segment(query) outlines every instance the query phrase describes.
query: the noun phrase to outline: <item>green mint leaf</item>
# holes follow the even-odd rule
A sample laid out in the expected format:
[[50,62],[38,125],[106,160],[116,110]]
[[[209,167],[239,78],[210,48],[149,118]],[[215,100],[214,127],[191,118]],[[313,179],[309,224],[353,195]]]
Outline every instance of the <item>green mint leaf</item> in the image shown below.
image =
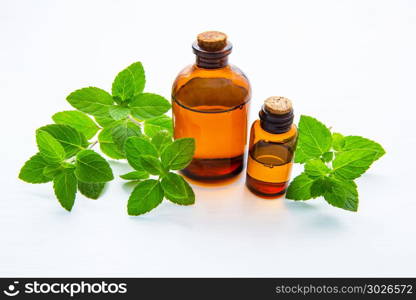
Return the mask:
[[336,207],[351,211],[357,211],[358,207],[358,195],[357,188],[356,184],[352,181],[345,181],[339,180],[335,178],[330,178],[330,188],[324,193],[324,197],[327,202],[332,205]]
[[156,134],[162,130],[167,130],[172,136],[173,134],[173,126],[172,119],[166,115],[162,115],[162,116],[147,120],[145,120],[144,125],[144,130],[145,134],[151,137],[155,136]]
[[171,108],[170,102],[163,97],[159,95],[150,93],[143,93],[135,96],[129,104],[131,111],[132,115],[138,119],[145,120],[160,116],[167,112]]
[[52,179],[56,177],[57,175],[61,174],[64,170],[64,168],[60,165],[47,165],[49,166],[45,166],[45,167],[43,170],[43,175],[47,177]]
[[146,80],[145,79],[145,72],[141,62],[136,62],[127,67],[127,68],[131,73],[133,77],[135,90],[134,95],[136,95],[142,93],[144,89]]
[[102,152],[111,158],[116,159],[121,159],[125,158],[125,157],[124,153],[120,150],[114,142],[113,139],[112,132],[113,126],[106,128],[102,130],[98,136],[98,140],[100,144],[100,148]]
[[294,162],[297,163],[303,163],[307,161],[310,157],[304,153],[303,149],[299,147],[297,147],[295,153]]
[[78,181],[78,189],[81,193],[82,194],[88,198],[93,199],[98,199],[102,192],[106,184],[107,183],[90,183]]
[[323,162],[328,162],[332,161],[333,157],[333,152],[327,152],[321,155],[323,156],[321,158]]
[[111,95],[105,91],[101,89],[94,87],[88,87],[86,88],[80,89],[73,92],[67,97],[67,101],[75,108],[83,112],[90,114],[94,116],[109,117],[109,109],[113,103],[113,99]]
[[105,127],[110,127],[117,122],[117,121],[113,119],[109,114],[108,116],[102,117],[94,117],[95,120],[100,126]]
[[120,106],[112,106],[111,108],[110,106],[109,112],[110,116],[115,120],[121,120],[126,118],[130,113],[130,109],[126,107]]
[[75,172],[76,176],[80,181],[90,183],[95,183],[111,181],[114,177],[111,169],[107,161],[97,153],[92,150],[83,150],[77,154],[76,159],[75,165],[76,167]]
[[345,144],[345,140],[343,135],[339,133],[333,133],[332,136],[332,148],[337,151],[338,151],[342,150]]
[[112,131],[112,138],[115,144],[122,153],[124,153],[125,149],[125,143],[127,139],[127,138],[136,136],[137,137],[142,135],[140,127],[131,121],[127,119],[113,126]]
[[65,158],[69,158],[73,156],[81,150],[85,149],[89,145],[84,135],[72,127],[67,125],[57,124],[50,124],[52,125],[47,125],[40,128],[37,130],[45,131],[54,137],[63,147],[66,153]]
[[166,130],[161,130],[161,131],[154,135],[151,141],[152,141],[152,143],[160,153],[161,153],[165,146],[166,146],[172,143],[172,135]]
[[317,178],[325,176],[330,172],[330,170],[321,159],[311,159],[306,162],[305,167],[305,174],[312,178]]
[[164,173],[165,172],[159,159],[153,156],[149,155],[140,155],[139,160],[140,160],[140,164],[144,170],[153,175],[160,175]]
[[327,127],[319,121],[309,116],[302,115],[299,122],[299,134],[298,143],[297,147],[302,150],[302,155],[295,157],[295,162],[303,163],[312,158],[318,158],[324,153],[329,151],[331,146],[332,140],[331,133]]
[[145,171],[133,171],[122,175],[120,175],[120,178],[127,180],[139,180],[146,179],[149,177],[149,173]]
[[127,101],[131,99],[135,95],[139,94],[143,91],[145,83],[145,76],[143,67],[140,62],[136,62],[120,72],[116,77],[113,83],[112,88],[112,92],[113,96],[117,97],[123,101]]
[[65,159],[65,151],[63,147],[52,135],[45,131],[41,130],[37,130],[36,135],[36,139],[39,151],[42,156],[47,163],[51,164],[55,164],[59,163]]
[[353,150],[342,152],[337,153],[333,162],[332,163],[333,170],[333,174],[338,177],[343,179],[352,180],[357,178],[361,176],[370,166],[374,161],[375,156],[375,152],[371,150],[354,149],[356,150]]
[[134,216],[140,215],[150,211],[156,207],[162,202],[164,195],[163,190],[160,184],[157,180],[149,179],[139,183],[132,192],[129,198],[128,203],[128,214]]
[[315,180],[311,178],[304,173],[302,173],[293,179],[287,189],[286,197],[287,199],[296,200],[306,200],[311,199],[311,187],[314,181]]
[[325,194],[325,192],[330,191],[330,184],[329,177],[322,177],[315,180],[314,181],[311,186],[310,190],[311,196],[312,198],[316,198]]
[[152,156],[156,158],[158,157],[158,152],[154,145],[145,137],[131,137],[126,140],[125,145],[125,150],[127,159],[129,163],[135,170],[142,171],[143,168],[140,162],[140,155],[148,155]]
[[87,138],[85,139],[90,139],[95,136],[99,128],[91,118],[85,114],[79,111],[64,111],[56,113],[52,117],[53,121],[58,124],[64,125],[68,125],[74,128],[81,133]]
[[195,151],[195,140],[192,138],[181,138],[176,140],[171,144],[164,148],[161,154],[161,160],[164,167],[171,170],[180,170],[186,167],[191,161]]
[[369,150],[374,152],[374,161],[379,159],[379,158],[385,154],[385,151],[381,145],[369,139],[364,138],[359,136],[346,136],[344,139],[345,142],[342,149],[344,151],[355,150],[360,149],[365,150]]
[[24,181],[26,182],[35,184],[40,183],[45,183],[51,181],[51,179],[43,174],[43,170],[48,164],[40,153],[38,153],[33,156],[27,161],[25,163],[21,169],[19,174],[19,178]]
[[77,180],[74,174],[74,169],[64,169],[62,173],[56,176],[53,180],[53,186],[55,194],[59,202],[65,210],[71,211],[74,204],[77,188]]
[[184,180],[182,176],[171,172],[164,176],[161,182],[161,185],[164,191],[165,197],[172,202],[181,205],[190,205],[195,203],[195,195],[192,189],[188,183]]

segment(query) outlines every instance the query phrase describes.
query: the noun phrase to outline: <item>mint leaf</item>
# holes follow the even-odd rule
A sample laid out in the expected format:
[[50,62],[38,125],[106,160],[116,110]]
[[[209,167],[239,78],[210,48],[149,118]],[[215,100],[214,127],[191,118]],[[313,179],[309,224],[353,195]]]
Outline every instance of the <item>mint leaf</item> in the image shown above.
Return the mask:
[[358,149],[342,152],[337,153],[335,158],[332,164],[333,170],[333,174],[338,177],[344,179],[352,180],[361,176],[370,166],[374,161],[375,155],[375,151],[367,150]]
[[109,114],[108,116],[98,117],[93,118],[95,119],[95,120],[100,126],[105,127],[111,127],[114,123],[118,122],[117,121],[113,119]]
[[164,194],[166,198],[175,203],[181,205],[189,205],[194,204],[195,200],[195,195],[192,189],[188,183],[181,176],[171,172],[170,172],[165,176],[164,176],[161,182],[161,185],[164,191]]
[[172,119],[166,115],[162,115],[162,116],[147,120],[145,120],[144,125],[144,131],[147,135],[151,137],[155,136],[158,132],[162,130],[167,130],[172,136],[173,132],[173,126]]
[[117,97],[124,101],[130,100],[133,96],[138,94],[142,92],[144,88],[145,82],[145,76],[143,67],[140,62],[136,62],[120,72],[116,77],[113,83],[112,88],[112,92],[113,96]]
[[166,146],[172,143],[172,137],[170,133],[166,130],[162,130],[153,136],[152,140],[152,143],[160,153],[164,148]]
[[132,115],[138,119],[145,120],[160,116],[169,110],[171,106],[169,101],[163,97],[159,95],[150,93],[143,93],[135,96],[129,104],[131,111]]
[[139,183],[135,188],[131,194],[128,201],[128,214],[134,216],[143,214],[150,211],[156,207],[162,202],[164,195],[163,190],[160,184],[157,180],[149,179]]
[[95,136],[99,128],[92,119],[85,114],[79,111],[64,111],[56,113],[52,117],[53,121],[58,124],[67,125],[71,126],[84,135],[86,139],[90,139]]
[[111,95],[105,91],[101,89],[94,87],[88,87],[86,88],[80,89],[73,92],[67,97],[67,101],[75,108],[83,112],[96,116],[107,117],[109,113],[109,109],[113,103],[113,99]]
[[286,197],[287,199],[298,200],[306,200],[311,199],[311,191],[310,191],[312,184],[315,181],[304,173],[302,173],[293,179],[287,189]]
[[165,172],[163,168],[159,159],[153,156],[149,155],[140,155],[139,160],[140,160],[140,164],[144,170],[153,175],[160,175],[164,173]]
[[84,135],[72,127],[67,125],[57,124],[50,124],[52,125],[47,125],[40,128],[37,130],[45,131],[54,137],[63,147],[66,153],[65,158],[69,158],[73,156],[81,150],[85,149],[89,145]]
[[36,139],[39,151],[42,156],[46,162],[50,164],[54,164],[59,163],[65,159],[65,151],[63,147],[52,135],[45,131],[37,130],[36,135]]
[[325,192],[330,191],[330,184],[329,177],[320,177],[322,178],[315,179],[311,186],[310,190],[312,199],[313,198],[316,198],[320,196],[323,196]]
[[53,180],[53,186],[55,194],[62,207],[70,212],[74,204],[77,188],[77,180],[74,174],[74,169],[64,169],[62,173],[56,176]]
[[181,139],[176,139],[173,143],[169,145],[164,148],[161,154],[161,160],[164,167],[173,170],[180,170],[186,167],[191,161],[195,151],[195,140],[192,138],[179,138]]
[[297,147],[302,150],[302,155],[295,156],[295,162],[303,163],[312,158],[318,158],[324,153],[329,151],[331,146],[332,140],[331,134],[328,128],[323,124],[317,120],[313,118],[308,116],[302,115],[299,122],[299,134],[298,143]]
[[88,198],[93,199],[98,199],[102,192],[106,184],[107,183],[89,183],[78,181],[78,189],[81,193],[82,194]]
[[131,137],[136,136],[136,137],[141,136],[141,131],[140,127],[131,121],[129,120],[125,120],[120,123],[116,124],[112,129],[112,139],[114,143],[123,154],[124,152],[125,143],[127,139],[127,138]]
[[133,171],[119,176],[122,177],[120,178],[127,180],[139,180],[146,179],[149,177],[149,173],[145,171]]
[[323,162],[328,162],[332,161],[333,157],[333,152],[327,152],[321,155],[323,156],[321,158]]
[[107,161],[97,153],[91,150],[83,150],[77,154],[76,159],[75,165],[76,167],[75,172],[76,176],[80,181],[90,183],[94,183],[111,181],[114,177],[111,169]]
[[333,206],[347,210],[353,211],[357,211],[358,207],[358,195],[357,188],[356,184],[352,181],[342,181],[331,177],[330,182],[330,188],[324,193],[324,197],[327,202]]
[[321,159],[312,159],[308,161],[307,161],[305,165],[305,174],[312,178],[317,178],[325,176],[330,172],[330,170]]
[[48,164],[40,153],[37,153],[28,160],[21,169],[19,174],[19,178],[24,181],[26,182],[35,184],[40,183],[45,183],[51,181],[51,179],[43,174],[43,170]]
[[127,67],[127,68],[131,73],[133,78],[134,84],[134,95],[136,95],[142,93],[144,89],[145,85],[145,72],[141,62],[136,62]]
[[45,167],[43,170],[43,175],[47,177],[52,179],[63,172],[64,168],[60,165],[47,165],[49,166],[45,166]]
[[148,155],[152,156],[156,158],[158,157],[158,152],[154,145],[145,137],[131,137],[126,140],[125,145],[125,150],[127,159],[130,165],[135,169],[139,171],[144,170],[140,162],[140,155]]
[[332,145],[333,149],[338,151],[342,150],[345,144],[345,140],[343,135],[339,133],[333,133],[332,136]]
[[374,161],[378,159],[385,154],[385,151],[381,145],[371,140],[358,136],[346,136],[344,139],[344,144],[342,150],[345,151],[361,149],[366,150],[373,151],[374,153]]
[[102,152],[111,158],[116,159],[121,159],[126,158],[124,154],[117,146],[113,141],[112,132],[113,127],[109,127],[103,129],[98,136],[98,140],[100,144],[100,148]]
[[110,106],[109,112],[110,116],[115,120],[121,120],[126,118],[130,113],[130,109],[126,107],[120,106],[112,106],[111,108]]

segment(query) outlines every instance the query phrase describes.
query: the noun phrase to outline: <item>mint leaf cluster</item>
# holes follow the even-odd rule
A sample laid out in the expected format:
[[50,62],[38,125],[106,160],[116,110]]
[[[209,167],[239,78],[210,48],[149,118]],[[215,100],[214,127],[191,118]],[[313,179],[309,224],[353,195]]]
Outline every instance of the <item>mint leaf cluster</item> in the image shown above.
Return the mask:
[[52,181],[55,194],[62,207],[69,211],[71,211],[75,201],[77,190],[89,198],[96,199],[99,197],[107,182],[113,179],[113,173],[107,161],[99,154],[88,148],[90,144],[83,133],[70,126],[61,124],[51,124],[39,128],[36,132],[36,141],[39,152],[30,158],[24,165],[20,171],[19,178],[29,183],[46,183]]
[[287,189],[286,198],[294,200],[307,200],[323,196],[328,203],[336,207],[351,211],[357,211],[359,201],[357,187],[354,180],[364,174],[374,161],[378,160],[385,152],[381,145],[371,140],[358,136],[344,136],[339,133],[333,133],[321,122],[309,116],[302,115],[300,119],[298,127],[299,133],[297,149],[295,155],[295,162],[304,164],[304,171],[298,176],[294,178]]
[[[195,200],[193,190],[183,178],[172,171],[181,169],[187,166],[191,160],[195,149],[194,140],[189,138],[172,141],[172,119],[165,114],[171,109],[170,102],[160,95],[143,92],[146,83],[144,70],[141,62],[135,62],[120,72],[113,81],[111,93],[96,87],[88,87],[76,90],[68,96],[67,100],[76,110],[58,112],[52,116],[54,124],[41,127],[36,132],[36,140],[39,152],[29,159],[20,170],[19,178],[29,183],[44,183],[52,181],[56,197],[62,206],[69,211],[73,208],[77,191],[89,198],[96,199],[101,195],[106,183],[114,178],[111,168],[106,159],[91,149],[98,144],[102,153],[113,159],[127,159],[134,171],[120,176],[121,178],[138,182],[128,202],[128,214],[133,215],[143,214],[156,207],[164,198],[181,205],[193,204]],[[151,175],[156,179],[148,179]]]
[[[138,183],[130,195],[128,202],[128,215],[141,215],[157,207],[162,201],[164,197],[174,203],[181,205],[190,205],[195,203],[195,196],[191,187],[183,178],[172,171],[184,169],[191,162],[195,149],[195,139],[187,138],[176,139],[174,142],[168,131],[162,130],[151,138],[145,136],[135,137],[130,137],[126,140],[125,147],[125,152],[129,163],[135,170],[120,176],[122,179],[137,181]],[[157,176],[157,179],[148,179],[150,175]]]

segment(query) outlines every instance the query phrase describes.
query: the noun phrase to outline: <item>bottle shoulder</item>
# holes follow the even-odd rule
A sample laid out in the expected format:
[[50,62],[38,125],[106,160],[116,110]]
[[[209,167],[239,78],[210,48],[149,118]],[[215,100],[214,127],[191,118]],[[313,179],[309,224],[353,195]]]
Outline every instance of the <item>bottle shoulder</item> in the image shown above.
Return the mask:
[[172,98],[184,105],[188,106],[218,104],[223,104],[227,107],[237,106],[249,101],[251,97],[251,89],[249,81],[245,74],[237,67],[233,65],[228,65],[224,68],[212,69],[208,69],[200,68],[194,64],[186,67],[177,75],[172,88]]
[[262,128],[260,124],[260,120],[257,120],[253,122],[251,130],[252,139],[251,139],[253,144],[261,140],[278,143],[285,143],[292,140],[296,140],[298,135],[298,131],[296,125],[292,124],[290,129],[286,132],[278,134],[274,134],[266,131]]

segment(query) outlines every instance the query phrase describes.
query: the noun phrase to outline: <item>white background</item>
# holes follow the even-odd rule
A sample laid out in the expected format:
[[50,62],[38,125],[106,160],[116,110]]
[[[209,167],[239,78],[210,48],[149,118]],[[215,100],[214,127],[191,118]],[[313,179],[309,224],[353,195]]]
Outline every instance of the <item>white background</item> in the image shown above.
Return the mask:
[[[415,123],[416,80],[416,1],[164,1],[2,1],[0,5],[0,69],[1,125],[0,276],[416,276]],[[72,213],[63,210],[54,197],[51,184],[31,185],[17,180],[19,169],[27,159],[37,151],[34,136],[35,129],[51,122],[50,116],[57,111],[72,109],[64,99],[72,90],[91,85],[109,90],[116,73],[134,61],[143,61],[147,76],[146,91],[162,94],[169,99],[171,85],[177,73],[194,59],[190,46],[198,32],[219,29],[227,33],[235,46],[230,61],[243,69],[252,82],[251,123],[256,117],[262,101],[269,95],[282,95],[293,99],[297,117],[301,114],[312,115],[341,133],[361,135],[380,142],[388,153],[358,180],[360,198],[359,213],[353,213],[330,207],[322,198],[302,203],[285,200],[266,200],[255,197],[245,188],[243,176],[229,185],[218,187],[194,187],[197,198],[196,206],[182,207],[166,202],[146,216],[129,217],[125,210],[131,188],[118,179],[111,182],[103,197],[96,201],[78,195]],[[124,162],[113,162],[116,176],[129,169]]]

